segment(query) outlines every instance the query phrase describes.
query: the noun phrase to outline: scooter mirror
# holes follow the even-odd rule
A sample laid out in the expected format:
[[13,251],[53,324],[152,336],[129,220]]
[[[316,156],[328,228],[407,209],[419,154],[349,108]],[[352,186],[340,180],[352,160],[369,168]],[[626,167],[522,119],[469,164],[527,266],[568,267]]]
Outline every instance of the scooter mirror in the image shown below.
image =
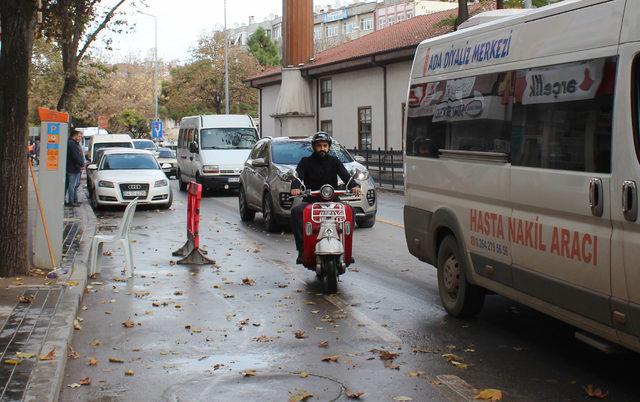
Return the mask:
[[296,171],[297,170],[291,169],[290,170],[286,172],[284,176],[287,179],[285,180],[291,181],[298,178],[298,175]]

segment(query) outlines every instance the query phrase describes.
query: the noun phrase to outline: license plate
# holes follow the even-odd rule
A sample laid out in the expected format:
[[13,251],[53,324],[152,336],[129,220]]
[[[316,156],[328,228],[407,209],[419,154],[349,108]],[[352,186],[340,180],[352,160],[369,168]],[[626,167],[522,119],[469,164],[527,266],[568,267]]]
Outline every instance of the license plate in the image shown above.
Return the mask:
[[147,194],[146,191],[138,190],[140,191],[123,191],[123,196],[126,197],[140,197],[138,196],[146,197]]
[[233,178],[228,178],[228,182],[231,183],[238,183],[239,181],[239,177],[231,177]]

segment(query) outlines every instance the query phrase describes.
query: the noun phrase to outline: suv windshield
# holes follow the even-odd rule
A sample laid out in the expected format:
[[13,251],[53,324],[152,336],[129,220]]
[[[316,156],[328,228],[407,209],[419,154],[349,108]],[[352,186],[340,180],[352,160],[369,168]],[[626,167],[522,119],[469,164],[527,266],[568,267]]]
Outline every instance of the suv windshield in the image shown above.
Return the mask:
[[158,157],[161,158],[174,158],[176,157],[175,152],[169,149],[160,149],[159,152]]
[[135,140],[137,141],[133,141],[135,149],[152,150],[156,151],[156,147],[153,141],[149,140]]
[[[294,141],[288,142],[279,142],[272,142],[272,161],[277,164],[293,165],[297,165],[303,157],[311,155],[313,151],[312,150],[311,142]],[[343,163],[349,163],[353,161],[349,153],[342,147],[335,144],[332,144],[329,154],[338,158]]]
[[200,130],[200,135],[201,149],[251,149],[258,139],[255,129],[251,128],[209,128]]
[[155,170],[160,168],[156,160],[152,155],[144,154],[131,154],[112,154],[106,155],[103,159],[101,170],[140,170],[144,169],[149,170]]

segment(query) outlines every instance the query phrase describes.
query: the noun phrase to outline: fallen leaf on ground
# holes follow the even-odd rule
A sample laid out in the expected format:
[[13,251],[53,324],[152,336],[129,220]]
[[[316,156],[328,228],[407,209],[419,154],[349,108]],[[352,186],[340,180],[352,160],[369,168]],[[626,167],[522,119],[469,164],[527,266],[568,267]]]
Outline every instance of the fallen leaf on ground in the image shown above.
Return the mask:
[[413,401],[413,399],[409,397],[403,396],[397,396],[392,399],[395,401]]
[[127,282],[127,279],[126,278],[116,277],[112,279],[116,282]]
[[21,363],[21,360],[17,359],[7,359],[3,360],[3,363],[9,365],[17,365]]
[[102,342],[100,339],[95,339],[90,342],[90,344],[91,346],[96,347],[100,346]]
[[91,383],[91,379],[88,377],[82,378],[79,382],[80,385],[90,385]]
[[74,350],[72,346],[70,344],[68,347],[68,358],[75,360],[79,358],[80,356],[80,354]]
[[134,376],[134,371],[132,370],[126,370],[125,372],[125,376]]
[[303,339],[306,338],[305,331],[299,330],[298,330],[294,332],[295,338],[299,339]]
[[474,399],[479,400],[485,400],[498,401],[502,400],[503,394],[502,396],[502,391],[497,389],[484,389],[477,392],[479,393],[474,396]]
[[255,280],[252,279],[248,277],[245,278],[241,280],[243,285],[254,286],[256,284]]
[[36,355],[32,353],[29,353],[17,352],[16,355],[17,358],[23,358],[30,359],[34,357]]
[[254,338],[253,339],[257,342],[271,342],[273,339],[265,335],[261,335],[261,336]]
[[289,402],[300,402],[304,401],[313,396],[314,395],[305,390],[302,390],[297,393],[289,398]]
[[315,302],[311,301],[307,301],[309,300],[305,301],[304,300],[304,304],[309,305],[315,305]]
[[299,377],[302,378],[307,378],[309,375],[309,373],[305,371],[303,371],[299,373]]
[[178,296],[183,295],[183,291],[176,291],[172,294]]
[[604,391],[600,388],[596,387],[592,384],[588,384],[588,385],[583,387],[584,390],[587,396],[598,399],[606,399],[608,396],[608,392]]
[[111,250],[107,250],[102,253],[104,257],[105,256],[112,256],[112,252]]
[[70,388],[80,388],[81,386],[81,385],[77,383],[74,383],[66,385]]
[[446,359],[446,360],[450,362],[453,361],[463,361],[463,359],[459,357],[454,354],[448,353],[444,354],[441,356]]
[[216,364],[214,364],[213,367],[214,371],[219,369],[224,366],[226,365],[219,363]]
[[245,377],[251,377],[256,375],[256,370],[248,369],[241,372],[241,375]]
[[17,300],[21,303],[31,304],[31,303],[35,302],[35,295],[27,296],[23,295],[19,295],[18,297],[17,295]]
[[98,364],[98,360],[95,358],[94,357],[90,358],[87,362],[87,365],[92,366],[96,366]]
[[440,353],[440,350],[436,348],[426,347],[416,347],[412,348],[412,350],[413,353]]
[[110,357],[108,358],[109,362],[114,363],[124,363],[124,360],[120,358],[112,357]]
[[77,318],[75,319],[74,320],[74,329],[77,330],[81,330],[82,328],[81,324],[80,326],[80,322]]
[[349,399],[360,399],[361,395],[362,396],[366,394],[362,391],[351,391],[345,388],[345,393]]
[[408,373],[409,377],[419,377],[423,375],[425,373],[421,371],[409,371]]
[[453,360],[449,362],[455,367],[461,369],[466,369],[468,368],[468,364],[460,362]]
[[39,356],[39,360],[44,361],[56,360],[56,353],[55,349],[50,350],[47,354],[41,355]]
[[134,295],[137,298],[142,298],[146,296],[150,295],[150,292],[145,291],[143,292],[135,292]]
[[341,356],[342,355],[334,355],[330,356],[327,356],[322,358],[321,360],[327,362],[337,362]]
[[122,325],[126,328],[132,328],[136,325],[135,324],[132,320],[129,319],[122,323]]
[[391,352],[384,350],[380,350],[374,349],[371,351],[379,353],[379,356],[380,360],[387,361],[395,359],[395,358],[400,354]]
[[328,347],[329,345],[328,341],[321,341],[318,346],[324,348]]
[[158,302],[152,302],[152,306],[155,307],[160,307],[160,303]]

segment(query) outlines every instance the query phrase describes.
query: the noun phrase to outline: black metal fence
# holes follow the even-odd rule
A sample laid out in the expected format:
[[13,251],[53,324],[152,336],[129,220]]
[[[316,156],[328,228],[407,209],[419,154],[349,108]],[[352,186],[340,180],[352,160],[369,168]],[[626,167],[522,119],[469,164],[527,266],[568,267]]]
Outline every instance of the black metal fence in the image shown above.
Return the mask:
[[353,156],[362,156],[364,160],[363,164],[365,165],[376,182],[378,186],[402,189],[404,185],[403,151],[391,149],[387,150],[383,150],[379,148],[377,150],[369,149],[355,149],[349,150]]

